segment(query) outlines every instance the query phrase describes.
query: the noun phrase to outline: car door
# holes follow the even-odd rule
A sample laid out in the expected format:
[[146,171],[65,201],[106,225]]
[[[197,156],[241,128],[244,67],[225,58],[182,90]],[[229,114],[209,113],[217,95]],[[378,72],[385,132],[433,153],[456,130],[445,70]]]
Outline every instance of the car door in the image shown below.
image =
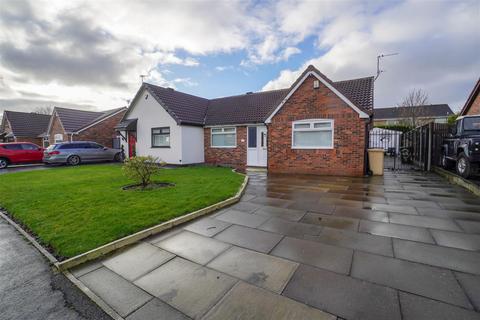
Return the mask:
[[43,149],[36,145],[31,143],[22,143],[22,148],[24,151],[24,162],[34,163],[35,162],[41,162],[43,157]]
[[88,146],[86,152],[88,155],[89,160],[94,161],[101,161],[103,160],[105,156],[104,153],[103,146],[100,145],[96,143],[89,143],[87,144]]
[[4,145],[4,149],[8,151],[8,157],[11,163],[22,163],[26,161],[26,156],[21,144],[17,143],[14,143],[10,144]]

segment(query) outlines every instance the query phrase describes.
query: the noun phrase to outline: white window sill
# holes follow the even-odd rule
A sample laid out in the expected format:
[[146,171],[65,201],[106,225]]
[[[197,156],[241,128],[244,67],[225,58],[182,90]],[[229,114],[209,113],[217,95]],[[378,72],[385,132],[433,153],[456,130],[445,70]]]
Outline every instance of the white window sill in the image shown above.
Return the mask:
[[210,146],[210,148],[216,148],[225,149],[223,148],[229,149],[233,149],[238,147],[236,146]]
[[291,149],[300,150],[304,149],[311,150],[319,149],[320,150],[330,150],[335,148],[331,147],[293,147],[292,145]]

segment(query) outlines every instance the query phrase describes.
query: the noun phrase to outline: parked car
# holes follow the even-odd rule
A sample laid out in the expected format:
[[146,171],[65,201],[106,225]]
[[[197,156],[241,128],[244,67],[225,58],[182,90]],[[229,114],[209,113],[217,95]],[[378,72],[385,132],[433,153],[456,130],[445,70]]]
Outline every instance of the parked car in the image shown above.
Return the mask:
[[456,171],[460,176],[467,178],[478,171],[480,160],[480,115],[476,115],[474,116],[467,116],[459,117],[446,138],[444,140],[442,146],[442,154],[441,163],[444,168],[449,168],[455,163]]
[[16,143],[0,143],[0,169],[3,169],[10,165],[17,164],[38,163],[42,163],[43,152],[43,148],[42,148],[35,144],[26,142],[18,142]]
[[106,147],[94,142],[88,142],[79,141],[73,142],[60,143],[49,146],[43,153],[43,162],[47,164],[60,164],[77,165],[83,162],[119,161],[123,161],[123,153],[121,149],[115,149]]

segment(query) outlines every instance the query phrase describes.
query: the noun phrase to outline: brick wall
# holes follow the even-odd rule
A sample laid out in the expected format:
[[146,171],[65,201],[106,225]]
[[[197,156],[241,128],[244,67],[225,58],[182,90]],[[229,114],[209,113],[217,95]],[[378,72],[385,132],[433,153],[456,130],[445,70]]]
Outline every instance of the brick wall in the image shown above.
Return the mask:
[[[310,76],[295,92],[273,118],[272,123],[268,125],[268,171],[272,173],[298,173],[328,175],[360,176],[364,174],[365,128],[366,123],[364,119],[360,119],[357,113],[325,86],[320,83],[320,88],[313,89],[314,76]],[[334,149],[292,149],[292,121],[319,118],[334,119]]]
[[469,109],[466,114],[469,115],[479,115],[480,113],[480,94],[478,94],[475,99],[472,103]]
[[69,141],[69,138],[64,131],[64,130],[58,117],[55,115],[53,119],[51,129],[50,127],[49,142],[50,144],[54,144],[55,143],[55,139],[54,138],[55,134],[62,134],[63,136],[63,141]]
[[123,111],[83,131],[79,134],[73,136],[73,140],[78,141],[93,141],[107,147],[112,147],[113,138],[117,136],[116,132],[115,127],[119,123],[123,116],[126,111]]
[[244,172],[246,168],[247,153],[247,131],[245,126],[240,126],[242,127],[237,127],[237,148],[213,148],[210,146],[211,142],[211,133],[210,128],[204,128],[204,145],[205,163],[215,165],[224,165],[233,167],[242,172]]
[[16,140],[16,142],[29,142],[38,145],[39,147],[43,147],[43,140],[42,138],[32,137],[17,137]]

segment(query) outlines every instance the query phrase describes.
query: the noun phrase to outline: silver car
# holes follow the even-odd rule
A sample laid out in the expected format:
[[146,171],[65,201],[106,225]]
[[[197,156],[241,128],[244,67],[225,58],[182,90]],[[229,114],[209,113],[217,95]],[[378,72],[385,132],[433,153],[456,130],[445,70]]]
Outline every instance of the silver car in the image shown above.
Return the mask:
[[118,161],[123,161],[123,153],[121,149],[114,149],[106,147],[94,142],[86,142],[78,141],[76,142],[72,142],[60,143],[49,146],[44,152],[43,158],[43,162],[47,164],[60,164],[77,165],[84,162]]

